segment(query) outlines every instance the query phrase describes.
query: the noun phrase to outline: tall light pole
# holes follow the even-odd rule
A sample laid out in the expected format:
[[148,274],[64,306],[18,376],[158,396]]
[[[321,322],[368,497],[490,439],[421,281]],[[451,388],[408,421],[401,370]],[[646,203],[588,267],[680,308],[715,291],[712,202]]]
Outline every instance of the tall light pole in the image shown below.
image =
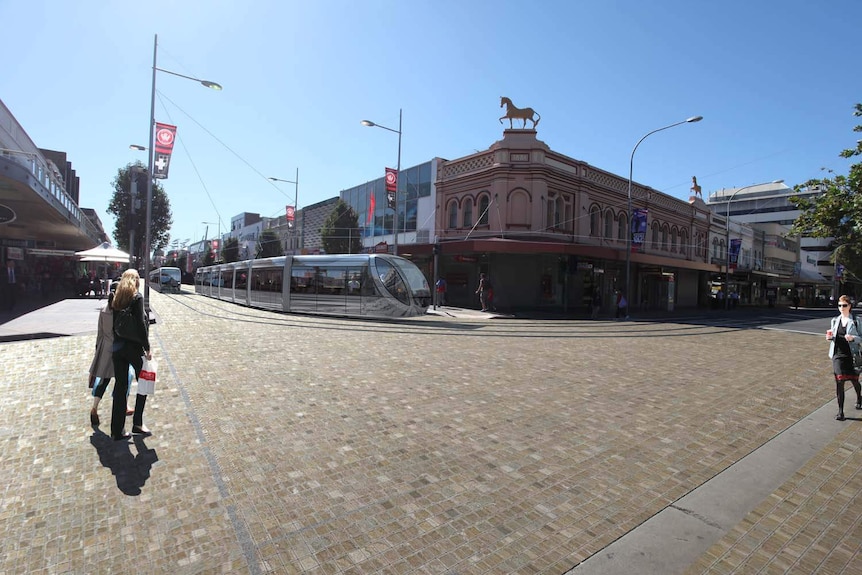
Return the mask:
[[636,151],[640,144],[649,136],[653,134],[682,124],[699,122],[703,119],[702,116],[696,116],[654,130],[644,135],[636,144],[631,152],[630,161],[630,167],[627,191],[627,205],[629,225],[626,254],[626,273],[625,290],[624,294],[628,301],[632,302],[632,295],[630,291],[630,265],[632,246],[632,228],[633,224],[632,201],[633,158]]
[[[294,215],[299,208],[298,203],[298,196],[299,174],[299,170],[297,166],[296,171],[295,180],[293,181],[278,178],[274,177],[269,177],[268,179],[275,182],[293,183],[295,186],[294,209]],[[294,230],[297,224],[295,220],[294,225]],[[292,233],[295,234],[295,232]]]
[[150,111],[147,181],[146,216],[144,255],[144,309],[150,322],[154,321],[150,316],[149,285],[148,279],[152,247],[151,242],[152,206],[153,176],[154,152],[155,110],[156,80],[156,72],[160,71],[172,75],[198,82],[208,88],[220,91],[223,87],[217,83],[177,73],[157,67],[158,37],[156,33],[154,41],[152,75],[151,104]]
[[393,250],[394,255],[398,255],[398,210],[397,206],[398,202],[398,188],[401,178],[400,172],[401,150],[402,124],[402,109],[399,109],[399,127],[397,130],[383,126],[374,122],[367,120],[362,120],[361,125],[369,127],[377,127],[398,134],[398,146],[397,165],[396,169],[398,176],[398,180],[396,184],[394,213],[393,226],[394,235]]
[[729,267],[730,263],[730,250],[729,241],[730,205],[732,200],[739,192],[762,185],[769,184],[779,184],[783,183],[784,179],[774,180],[774,181],[750,185],[742,187],[736,190],[731,194],[726,203],[726,243],[725,241],[726,257],[725,277],[724,286],[724,306],[726,311],[729,306],[729,277],[730,271]]

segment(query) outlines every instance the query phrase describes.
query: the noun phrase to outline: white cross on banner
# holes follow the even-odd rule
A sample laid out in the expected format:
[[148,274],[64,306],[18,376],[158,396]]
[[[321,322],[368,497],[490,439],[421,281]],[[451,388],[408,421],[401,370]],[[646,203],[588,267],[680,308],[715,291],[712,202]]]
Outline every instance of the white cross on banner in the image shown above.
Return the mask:
[[169,163],[170,159],[170,155],[164,154],[157,154],[157,157],[154,163],[154,170],[153,177],[157,179],[167,179],[168,175]]

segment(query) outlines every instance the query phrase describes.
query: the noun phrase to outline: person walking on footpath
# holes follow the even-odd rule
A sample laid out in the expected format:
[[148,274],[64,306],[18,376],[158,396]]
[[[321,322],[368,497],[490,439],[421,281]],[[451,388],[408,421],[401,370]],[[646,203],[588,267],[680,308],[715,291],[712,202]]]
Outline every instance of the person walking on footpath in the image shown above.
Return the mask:
[[851,382],[857,395],[856,410],[862,409],[862,388],[860,387],[859,376],[853,366],[853,354],[858,352],[858,348],[862,334],[855,315],[851,315],[851,305],[850,298],[845,295],[841,295],[838,300],[840,314],[831,320],[830,328],[826,333],[826,339],[830,341],[829,355],[833,363],[833,370],[836,386],[836,395],[838,406],[837,420],[841,421],[845,420],[844,410],[845,390],[845,385],[847,381]]
[[480,273],[480,278],[478,287],[475,293],[479,295],[481,307],[481,312],[489,312],[488,301],[489,292],[492,288],[491,282],[487,278],[485,273]]
[[5,302],[7,310],[12,311],[16,303],[19,280],[15,266],[15,261],[11,259],[6,259],[6,267],[0,278],[3,298]]
[[[90,387],[92,387],[93,403],[90,413],[90,419],[92,427],[98,427],[100,423],[98,412],[98,406],[111,380],[114,376],[112,349],[114,339],[113,330],[113,312],[111,305],[113,294],[109,294],[107,303],[100,311],[98,319],[95,352],[89,371],[90,377]],[[132,415],[134,411],[127,408],[126,415]],[[115,396],[114,401],[119,401]]]
[[437,295],[437,305],[444,306],[446,297],[447,283],[444,277],[441,276],[437,281],[435,286]]
[[[140,377],[144,355],[148,361],[152,359],[148,337],[149,320],[144,314],[143,298],[139,291],[140,278],[136,269],[129,269],[123,273],[112,302],[114,342],[111,349],[114,369],[114,374],[128,374],[129,366],[133,367],[136,379]],[[114,440],[128,439],[131,435],[124,432],[126,415],[126,401],[117,401],[128,393],[128,378],[120,377],[115,379],[114,396],[111,424],[111,435]],[[143,425],[142,417],[147,395],[137,394],[133,417],[132,434],[150,435],[150,430]]]
[[616,290],[616,318],[628,320],[629,319],[628,312],[628,303],[625,294],[620,290]]

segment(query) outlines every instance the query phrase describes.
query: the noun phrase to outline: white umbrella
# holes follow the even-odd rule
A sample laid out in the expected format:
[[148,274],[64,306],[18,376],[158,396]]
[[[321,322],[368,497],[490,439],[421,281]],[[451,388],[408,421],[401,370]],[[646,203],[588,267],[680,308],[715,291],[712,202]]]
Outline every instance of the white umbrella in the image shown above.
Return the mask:
[[74,252],[77,256],[81,257],[83,261],[116,262],[128,263],[130,259],[129,254],[118,249],[112,247],[107,241],[98,246],[84,251]]

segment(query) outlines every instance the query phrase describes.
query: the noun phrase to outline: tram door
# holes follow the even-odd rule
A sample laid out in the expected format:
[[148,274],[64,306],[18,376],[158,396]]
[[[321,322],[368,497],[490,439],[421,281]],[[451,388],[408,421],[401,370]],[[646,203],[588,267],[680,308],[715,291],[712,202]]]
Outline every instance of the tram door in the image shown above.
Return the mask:
[[313,267],[295,265],[291,268],[290,289],[290,311],[301,313],[311,313],[317,311],[317,268]]
[[361,307],[363,288],[367,281],[367,267],[365,268],[348,268],[346,271],[346,286],[347,288],[345,297],[346,303],[346,307],[345,312],[350,315],[361,315]]

